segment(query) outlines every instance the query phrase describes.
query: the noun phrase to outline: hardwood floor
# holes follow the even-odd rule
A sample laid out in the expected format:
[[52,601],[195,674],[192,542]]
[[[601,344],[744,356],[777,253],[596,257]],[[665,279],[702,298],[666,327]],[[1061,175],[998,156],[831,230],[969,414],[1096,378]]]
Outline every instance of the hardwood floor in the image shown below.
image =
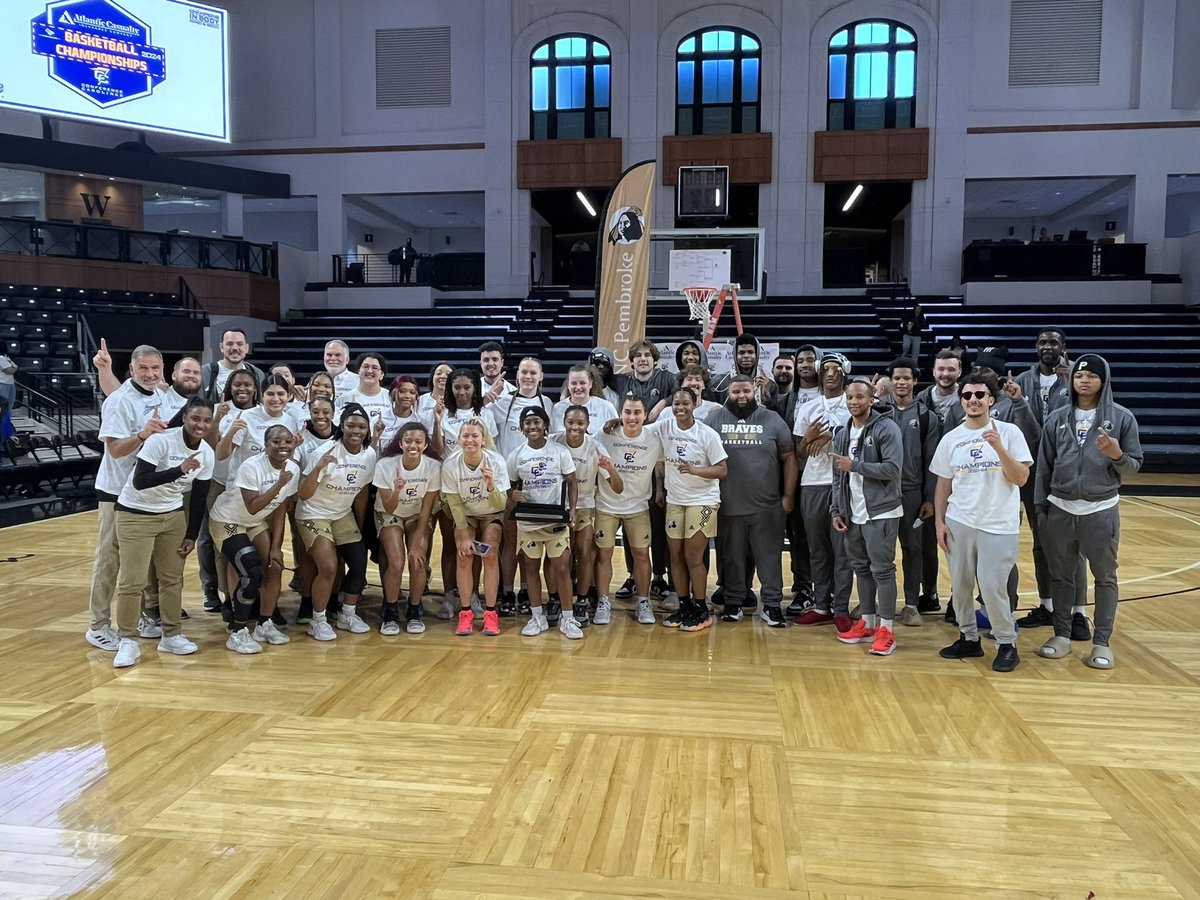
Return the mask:
[[[424,635],[348,635],[322,645],[289,628],[293,642],[247,658],[225,651],[220,619],[202,614],[194,564],[189,562],[186,632],[202,646],[193,657],[160,656],[147,641],[138,667],[116,671],[108,654],[85,644],[94,513],[0,530],[0,896],[479,898],[720,898],[724,900],[898,898],[1200,898],[1200,498],[1140,497],[1123,500],[1122,593],[1111,672],[1083,666],[1084,643],[1064,662],[1035,656],[1047,629],[1020,633],[1021,666],[1011,675],[994,674],[987,659],[949,662],[935,655],[955,634],[938,616],[898,633],[899,651],[886,659],[837,643],[830,628],[771,630],[754,618],[692,634],[636,624],[622,613],[571,643],[553,630],[533,640],[519,635],[521,620],[503,620],[502,636],[457,638],[431,615]],[[1026,541],[1022,555],[1028,607],[1033,575]],[[373,625],[377,586],[364,604]]]

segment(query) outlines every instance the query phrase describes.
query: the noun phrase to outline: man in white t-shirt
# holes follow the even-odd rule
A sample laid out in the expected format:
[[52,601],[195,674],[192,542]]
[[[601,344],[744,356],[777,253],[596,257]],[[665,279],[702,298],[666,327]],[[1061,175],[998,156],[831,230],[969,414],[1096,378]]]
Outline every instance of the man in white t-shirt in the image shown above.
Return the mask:
[[7,410],[11,411],[15,403],[15,374],[19,369],[10,357],[0,354],[0,400],[4,400],[0,405],[0,412]]
[[962,636],[939,653],[945,659],[983,657],[973,609],[976,582],[999,649],[992,670],[1009,673],[1019,664],[1015,626],[1008,596],[1008,576],[1017,559],[1020,518],[1020,488],[1028,479],[1033,460],[1024,436],[1018,425],[990,418],[990,411],[1001,391],[995,373],[975,371],[964,377],[960,390],[964,422],[943,435],[929,469],[939,479],[935,494],[935,515],[938,544],[947,555],[951,572],[953,605]]
[[340,397],[357,390],[359,386],[359,377],[357,373],[349,370],[350,352],[348,345],[343,341],[334,339],[326,343],[323,353],[323,362],[325,370],[334,381],[336,397]]
[[220,345],[221,359],[204,367],[201,394],[214,403],[219,402],[226,383],[234,371],[243,370],[250,371],[260,389],[264,378],[264,373],[257,367],[247,361],[250,348],[245,332],[239,328],[231,328],[223,332]]
[[481,375],[481,386],[483,393],[483,402],[485,406],[495,403],[516,391],[516,387],[504,379],[504,346],[496,341],[487,341],[479,346],[479,368]]

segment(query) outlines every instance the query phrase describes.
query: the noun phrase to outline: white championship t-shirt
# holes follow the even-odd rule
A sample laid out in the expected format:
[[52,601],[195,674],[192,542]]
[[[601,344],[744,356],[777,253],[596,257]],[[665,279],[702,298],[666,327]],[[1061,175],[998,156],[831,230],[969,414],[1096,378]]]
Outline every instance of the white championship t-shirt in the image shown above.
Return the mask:
[[665,490],[668,503],[684,506],[715,506],[720,504],[720,480],[678,472],[678,465],[684,461],[697,466],[712,466],[726,459],[728,455],[718,434],[703,422],[695,421],[690,429],[682,429],[672,415],[664,416],[658,429],[663,448]]
[[[849,422],[850,416],[843,394],[833,398],[827,398],[823,395],[797,408],[793,432],[795,436],[802,438],[811,422],[819,420],[825,422],[830,427],[843,426]],[[805,463],[801,478],[801,486],[820,485],[832,485],[833,469],[831,454],[832,439],[824,444],[816,453],[809,456]]]
[[620,426],[613,434],[602,433],[596,437],[613,462],[624,484],[624,491],[619,494],[615,493],[604,478],[599,481],[596,497],[596,508],[600,512],[618,516],[631,516],[648,509],[648,502],[653,491],[653,471],[655,464],[662,460],[662,442],[658,435],[660,423],[644,426],[640,434],[633,438],[627,437]]
[[193,481],[211,479],[215,461],[214,451],[206,441],[201,440],[196,448],[189,448],[185,442],[182,428],[177,427],[151,436],[137,453],[137,459],[154,464],[156,471],[161,472],[180,465],[189,457],[197,454],[200,467],[166,484],[143,490],[136,489],[133,485],[134,474],[132,470],[118,497],[118,504],[125,507],[151,513],[166,513],[183,509],[182,496],[191,489]]
[[352,402],[360,404],[366,411],[370,420],[372,437],[377,422],[383,421],[385,431],[395,419],[392,402],[388,392],[381,389],[376,395],[368,395],[359,390],[337,395],[336,406],[335,424],[340,421],[345,406]]
[[393,413],[390,421],[385,421],[385,427],[378,441],[371,440],[378,452],[382,453],[390,444],[402,427],[407,424],[413,422],[424,425],[429,434],[427,441],[432,442],[432,415],[423,415],[414,408],[413,412],[407,416],[400,416]]
[[[503,512],[506,504],[506,498],[497,506],[492,503],[483,477],[483,461],[475,469],[467,464],[461,451],[456,451],[442,464],[442,494],[449,496],[457,496],[461,499],[467,515],[474,517],[493,515]],[[484,457],[490,465],[493,475],[493,487],[506,495],[510,487],[506,461],[495,451],[483,450]]]
[[[143,393],[128,380],[104,400],[101,411],[101,425],[98,435],[101,440],[108,438],[124,439],[133,436],[142,430],[157,410],[164,425],[169,421],[169,417],[163,415],[164,391],[156,390],[149,394]],[[119,458],[113,457],[105,448],[95,480],[95,490],[117,496],[126,484],[135,464],[137,450]]]
[[596,504],[595,498],[598,478],[609,479],[608,473],[599,467],[598,458],[601,455],[608,459],[609,454],[597,440],[589,435],[585,435],[583,442],[577,449],[567,446],[565,433],[557,433],[550,438],[561,444],[570,454],[575,466],[577,489],[576,510],[594,509]]
[[305,463],[304,474],[308,475],[319,465],[326,452],[334,453],[335,460],[325,467],[315,494],[309,499],[299,499],[296,514],[298,519],[319,520],[337,520],[349,513],[359,492],[369,487],[376,467],[376,454],[374,449],[365,446],[358,454],[351,454],[340,441],[329,440],[315,448]]
[[228,465],[225,480],[226,484],[234,483],[239,466],[252,457],[262,453],[265,448],[265,437],[267,430],[276,425],[284,426],[293,434],[298,431],[302,420],[285,409],[279,417],[271,417],[261,405],[243,412],[241,418],[247,427],[235,435],[233,439],[234,449],[227,461]]
[[984,431],[994,424],[1000,433],[1005,450],[1018,462],[1031,464],[1033,460],[1025,439],[1019,427],[1011,423],[992,419],[985,428],[971,429],[965,422],[954,428],[942,437],[929,468],[937,476],[952,479],[952,492],[948,502],[946,517],[982,531],[995,534],[1018,534],[1020,522],[1020,498],[1019,487],[1005,478],[998,454],[984,438]]
[[490,434],[495,442],[498,434],[496,424],[489,410],[485,408],[478,414],[469,408],[454,411],[446,410],[441,419],[441,430],[445,448],[445,456],[448,457],[458,446],[458,436],[463,424],[470,419],[477,416],[482,419],[487,426]]
[[342,395],[357,391],[359,387],[359,375],[347,369],[345,369],[337,375],[333,377],[335,393],[335,399]]
[[[589,414],[588,435],[596,436],[608,421],[618,418],[617,410],[609,401],[601,397],[589,397],[584,405],[587,409]],[[564,419],[567,411],[572,405],[576,405],[572,399],[568,398],[555,402],[551,416],[551,432],[560,433],[564,431]]]
[[499,432],[496,440],[497,450],[506,460],[512,452],[525,443],[525,437],[521,430],[520,421],[521,415],[524,410],[531,407],[541,408],[552,422],[549,430],[553,430],[553,405],[547,397],[539,394],[533,397],[527,397],[517,393],[504,396],[488,408]]
[[[519,479],[524,502],[559,505],[563,502],[563,487],[565,476],[576,473],[573,457],[566,447],[548,439],[543,447],[535,449],[526,443],[514,450],[507,458],[508,474],[511,483],[515,488]],[[518,521],[518,531],[535,531],[545,526]]]
[[261,453],[242,462],[226,490],[214,501],[209,517],[215,521],[246,526],[257,525],[268,520],[280,505],[297,493],[301,478],[300,466],[292,458],[285,461],[284,468],[292,473],[291,479],[261,511],[252,514],[248,511],[242,495],[242,489],[251,490],[258,494],[268,493],[279,479],[281,470],[275,469],[265,453]]
[[[396,455],[378,460],[372,483],[378,489],[375,506],[376,510],[387,515],[394,515],[403,519],[419,514],[426,495],[441,490],[441,463],[425,455],[421,456],[416,468],[409,470],[403,467],[404,455]],[[395,511],[389,512],[384,506],[382,490],[392,490],[397,477],[405,481]]]

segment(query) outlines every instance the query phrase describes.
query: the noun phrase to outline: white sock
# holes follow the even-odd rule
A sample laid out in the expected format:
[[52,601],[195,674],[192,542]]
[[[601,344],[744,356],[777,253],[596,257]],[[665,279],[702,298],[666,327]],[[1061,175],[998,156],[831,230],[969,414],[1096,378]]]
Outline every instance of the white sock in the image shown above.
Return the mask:
[[873,629],[877,627],[877,616],[873,614],[869,615],[864,615],[863,620],[866,626]]
[[315,622],[322,622],[326,621],[326,611],[319,611],[321,612],[314,611],[311,619]]
[[531,604],[531,617],[539,619],[544,617],[543,606],[539,605],[533,606]]
[[1049,611],[1053,611],[1053,602],[1052,598],[1040,598],[1040,605]]
[[880,620],[882,626],[890,631],[893,630],[893,619],[887,619],[885,618]]
[[343,604],[342,610],[342,614],[347,617],[351,617],[356,615],[356,605],[347,604]]
[[1082,605],[1073,605],[1072,610],[1073,614],[1077,613],[1081,614],[1085,612],[1085,607]]

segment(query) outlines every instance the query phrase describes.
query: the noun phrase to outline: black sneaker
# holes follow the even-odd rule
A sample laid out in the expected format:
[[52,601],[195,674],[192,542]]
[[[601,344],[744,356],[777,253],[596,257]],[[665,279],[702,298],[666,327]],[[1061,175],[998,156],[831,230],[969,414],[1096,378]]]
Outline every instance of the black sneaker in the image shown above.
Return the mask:
[[689,598],[682,598],[681,596],[679,609],[662,619],[662,626],[670,628],[679,628],[684,622],[693,618],[696,613],[696,604]]
[[180,614],[181,620],[186,620],[190,619],[190,615],[186,609],[181,607]]
[[702,630],[711,626],[712,622],[712,611],[706,601],[693,601],[693,605],[689,615],[686,615],[680,625],[680,630],[689,632]]
[[1092,635],[1091,629],[1085,614],[1078,612],[1072,614],[1071,631],[1071,641],[1087,641],[1091,639]]
[[742,602],[742,608],[752,611],[758,608],[758,598],[753,590],[748,590],[746,596]]
[[221,609],[222,620],[227,624],[233,624],[233,602],[229,599],[225,599],[222,604]]
[[1017,620],[1016,624],[1022,628],[1029,628],[1047,626],[1053,626],[1053,616],[1050,610],[1040,604],[1025,616]]
[[621,587],[616,590],[614,597],[621,599],[628,599],[634,596],[636,589],[635,583],[632,577],[625,580]]
[[295,620],[295,625],[306,625],[312,623],[313,607],[311,598],[305,597],[301,597]]
[[952,645],[942,648],[939,652],[940,657],[950,659],[979,658],[984,656],[980,640],[970,641],[961,636]]
[[[529,600],[529,595],[527,589],[522,586],[517,595],[517,610],[520,615],[529,615],[531,612],[531,606]],[[555,621],[549,624],[557,624]]]
[[204,597],[203,608],[206,613],[214,614],[222,612],[222,602],[219,596],[215,591],[211,592],[206,591]]
[[721,621],[726,622],[735,622],[740,621],[743,617],[743,608],[741,605],[725,603],[721,617]]
[[547,601],[544,608],[549,626],[557,626],[560,622],[562,611],[562,605],[560,599],[552,596]]
[[795,594],[791,602],[786,609],[787,616],[794,617],[800,615],[813,607],[815,604],[811,591],[800,591]]
[[515,594],[511,591],[505,593],[500,599],[497,605],[499,615],[502,617],[515,617],[517,613],[517,602]]
[[1011,672],[1017,667],[1020,661],[1016,646],[1015,644],[999,644],[997,655],[992,665],[993,671],[1000,672]]
[[381,623],[386,623],[390,622],[399,623],[399,609],[397,603],[391,603],[385,600],[381,602],[380,613]]
[[650,591],[652,597],[659,599],[667,595],[670,591],[670,587],[664,579],[659,578],[652,581]]
[[287,621],[277,606],[269,618],[275,626],[280,629],[286,629],[287,625]]
[[161,611],[159,607],[148,608],[144,609],[142,614],[151,620],[155,624],[161,626]]
[[681,626],[685,618],[681,609],[676,611],[664,617],[661,622],[663,627],[672,628],[677,628]]
[[331,623],[336,621],[341,611],[343,605],[341,600],[336,597],[332,597],[328,602],[326,611],[327,619]]
[[587,598],[579,598],[572,605],[572,615],[578,625],[583,629],[591,625],[590,612],[590,606]]
[[944,616],[944,621],[950,624],[958,625],[958,624],[952,601],[948,602],[946,608]]
[[940,599],[936,592],[932,594],[921,594],[918,599],[918,612],[922,614],[933,614],[941,611]]
[[298,593],[301,585],[298,573],[293,575],[288,584],[288,589]]
[[787,621],[780,606],[764,606],[759,616],[767,623],[769,627],[778,628],[785,628],[787,625]]

